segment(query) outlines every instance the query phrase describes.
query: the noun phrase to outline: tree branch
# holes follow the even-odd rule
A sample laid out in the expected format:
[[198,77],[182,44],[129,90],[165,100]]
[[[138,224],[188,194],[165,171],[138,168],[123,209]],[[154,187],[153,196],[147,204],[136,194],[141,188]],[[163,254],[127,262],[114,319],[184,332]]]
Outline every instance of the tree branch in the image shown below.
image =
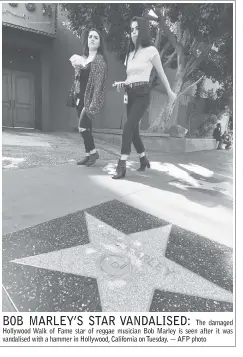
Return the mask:
[[155,41],[154,45],[157,49],[159,47],[161,36],[161,30],[162,29],[158,28]]
[[156,12],[156,13],[158,17],[155,17],[151,15],[147,14],[144,16],[149,20],[160,22],[159,23],[160,28],[164,31],[167,37],[174,48],[177,52],[181,52],[182,50],[182,48],[177,41],[176,37],[169,28],[166,23],[164,16],[160,13]]
[[163,30],[167,36],[172,45],[177,52],[181,52],[182,50],[181,46],[179,45],[175,36],[171,31],[167,25],[166,24],[165,19],[163,15],[161,15],[159,19],[159,22],[160,26]]
[[182,37],[180,41],[180,43],[181,43],[183,47],[187,45],[186,44],[189,38],[189,32],[186,30],[184,30]]
[[185,71],[187,72],[189,67],[193,64],[197,57],[196,56],[192,56],[192,57],[188,59],[185,67]]
[[167,66],[172,62],[172,61],[174,57],[177,53],[176,50],[169,56],[169,57],[167,61],[162,65]]
[[196,45],[198,44],[196,40],[197,39],[194,39],[191,46],[191,50],[192,54],[196,57]]
[[180,26],[178,26],[177,31],[177,40],[180,44],[180,42],[182,38],[182,32]]
[[196,82],[190,85],[178,95],[178,97],[182,95],[187,92],[190,88],[199,83],[204,77],[204,74],[203,76],[199,78]]
[[189,76],[199,65],[205,57],[209,52],[212,46],[211,42],[210,44],[207,45],[205,49],[196,59],[188,68],[187,72],[187,76]]
[[162,61],[162,57],[163,57],[165,53],[168,49],[170,46],[170,42],[168,41],[161,51],[160,53],[160,57]]
[[151,15],[147,13],[147,14],[144,15],[144,19],[145,18],[150,21],[153,21],[158,22],[159,20],[158,16],[156,16],[156,17]]
[[155,6],[153,8],[154,13],[158,16],[156,17],[160,17],[161,13],[161,9],[156,6],[156,3]]

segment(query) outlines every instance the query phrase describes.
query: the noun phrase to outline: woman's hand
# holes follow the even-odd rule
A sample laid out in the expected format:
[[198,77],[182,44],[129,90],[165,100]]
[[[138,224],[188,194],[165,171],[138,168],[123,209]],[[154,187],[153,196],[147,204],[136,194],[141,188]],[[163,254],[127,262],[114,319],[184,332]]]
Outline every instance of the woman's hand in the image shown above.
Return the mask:
[[114,82],[112,86],[112,87],[116,87],[118,92],[120,92],[120,89],[124,87],[125,87],[126,83],[125,81],[122,81],[118,82]]

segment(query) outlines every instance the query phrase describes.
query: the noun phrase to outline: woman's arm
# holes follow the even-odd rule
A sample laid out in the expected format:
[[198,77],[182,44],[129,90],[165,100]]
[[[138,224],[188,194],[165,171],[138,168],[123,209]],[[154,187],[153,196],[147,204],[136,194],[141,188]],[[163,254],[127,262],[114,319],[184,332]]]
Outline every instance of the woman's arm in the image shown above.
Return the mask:
[[170,98],[174,100],[176,98],[176,94],[172,91],[170,85],[163,68],[159,54],[160,53],[158,53],[154,55],[151,61],[151,62],[155,68],[162,83],[163,83]]

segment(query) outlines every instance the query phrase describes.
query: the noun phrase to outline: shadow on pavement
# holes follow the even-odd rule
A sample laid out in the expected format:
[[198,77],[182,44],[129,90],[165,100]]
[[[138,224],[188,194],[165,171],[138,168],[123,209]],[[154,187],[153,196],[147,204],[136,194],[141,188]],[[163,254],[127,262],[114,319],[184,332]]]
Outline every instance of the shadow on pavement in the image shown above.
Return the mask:
[[[202,166],[190,164],[192,168],[188,169],[189,165],[166,163],[151,161],[151,168],[146,170],[145,172],[137,172],[138,163],[131,161],[127,161],[127,173],[124,180],[132,182],[136,182],[156,189],[168,191],[185,196],[189,200],[198,203],[207,207],[214,207],[220,205],[224,205],[225,207],[232,208],[233,204],[232,191],[232,185],[231,180],[220,176]],[[110,163],[101,169],[111,175],[115,172],[116,163]]]

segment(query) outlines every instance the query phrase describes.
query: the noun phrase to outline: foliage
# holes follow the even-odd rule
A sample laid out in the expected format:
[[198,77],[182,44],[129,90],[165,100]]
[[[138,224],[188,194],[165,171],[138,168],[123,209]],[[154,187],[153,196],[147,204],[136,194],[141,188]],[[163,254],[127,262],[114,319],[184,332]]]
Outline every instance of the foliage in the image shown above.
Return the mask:
[[169,36],[167,35],[169,42],[172,44],[184,65],[186,71],[184,80],[195,80],[203,74],[207,77],[224,85],[227,76],[227,87],[233,76],[233,4],[220,3],[182,4],[158,4],[154,5],[154,11],[159,15],[161,8],[165,10],[164,16],[167,23],[163,26],[164,32],[166,25]]
[[[233,5],[224,3],[184,4],[154,4],[153,9],[157,16],[159,25],[168,39],[169,47],[174,47],[174,55],[177,59],[177,69],[175,79],[172,85],[172,89],[179,95],[186,92],[183,86],[188,82],[198,84],[197,95],[202,95],[204,84],[202,79],[209,78],[214,82],[218,81],[220,86],[216,93],[216,97],[221,98],[220,104],[225,107],[225,99],[232,96],[233,68],[233,12]],[[173,110],[174,102],[162,108],[160,115],[153,121],[150,131],[156,131],[165,130],[166,124],[169,128]],[[170,60],[176,58],[171,55],[164,65],[170,65]],[[226,91],[229,93],[225,96]]]
[[207,116],[206,120],[202,123],[200,125],[196,131],[193,134],[197,136],[198,137],[202,138],[204,137],[208,137],[209,134],[211,134],[214,128],[216,123],[217,123],[218,118],[216,115],[212,114],[211,115],[207,115]]

